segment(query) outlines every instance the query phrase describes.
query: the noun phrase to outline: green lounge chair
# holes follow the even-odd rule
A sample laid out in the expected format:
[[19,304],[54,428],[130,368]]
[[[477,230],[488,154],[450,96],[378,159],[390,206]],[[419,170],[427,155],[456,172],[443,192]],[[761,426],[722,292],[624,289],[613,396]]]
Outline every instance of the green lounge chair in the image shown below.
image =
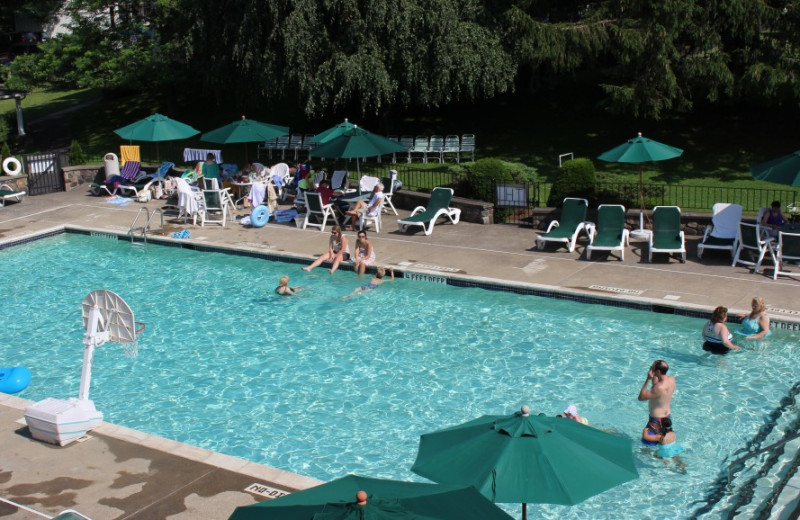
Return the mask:
[[[761,237],[760,228],[759,224],[752,224],[739,222],[739,226],[738,245],[734,257],[732,265],[735,267],[738,263],[748,266],[753,266],[754,273],[758,273],[761,264],[765,256],[770,249],[769,243],[773,239],[765,239]],[[757,261],[752,261],[746,260],[742,258],[742,254],[746,249],[754,258],[757,253]]]
[[733,257],[737,247],[738,224],[741,220],[743,208],[740,204],[720,203],[715,203],[712,208],[712,224],[706,227],[702,240],[697,247],[697,255],[700,259],[705,249],[720,250],[728,250]]
[[650,235],[648,261],[652,263],[652,257],[653,253],[665,253],[669,254],[678,253],[681,255],[680,260],[684,264],[686,260],[685,238],[684,233],[681,229],[681,211],[679,207],[675,206],[656,206],[653,210],[653,229]]
[[590,244],[586,247],[587,256],[587,260],[591,259],[591,255],[593,251],[619,251],[620,261],[624,260],[624,247],[629,244],[629,232],[625,227],[625,207],[621,205],[600,205],[598,208],[598,215],[597,224],[593,226],[587,226],[589,232]]
[[774,264],[773,279],[776,280],[778,275],[793,277],[800,277],[800,269],[794,272],[785,270],[788,262],[800,263],[800,234],[794,233],[787,233],[780,231],[778,237],[778,243],[776,249],[769,248]]
[[555,220],[550,223],[546,232],[538,236],[536,240],[538,249],[543,250],[546,242],[557,242],[565,244],[569,252],[573,252],[580,231],[584,230],[588,203],[587,199],[569,197],[564,199],[562,206],[560,220]]
[[414,209],[409,217],[402,219],[398,219],[399,230],[404,232],[411,226],[420,226],[423,228],[425,235],[430,235],[437,220],[441,216],[446,216],[454,224],[458,224],[460,218],[461,210],[457,208],[453,208],[449,207],[453,194],[452,188],[435,187],[431,193],[430,200],[427,207],[419,206]]
[[2,184],[0,187],[0,207],[5,206],[6,201],[10,200],[14,200],[21,203],[22,198],[28,193],[24,190],[12,189],[10,185],[6,184]]

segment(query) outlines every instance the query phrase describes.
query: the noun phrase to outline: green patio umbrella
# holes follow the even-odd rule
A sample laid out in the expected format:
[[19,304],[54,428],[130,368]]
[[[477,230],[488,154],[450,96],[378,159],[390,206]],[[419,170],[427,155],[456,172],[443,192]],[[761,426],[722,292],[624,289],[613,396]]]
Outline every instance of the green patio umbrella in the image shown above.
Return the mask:
[[[356,475],[349,475],[337,480],[275,499],[248,506],[238,507],[228,520],[345,520],[366,518],[370,519],[467,520],[511,520],[510,516],[498,508],[472,487],[396,481],[370,478]],[[355,496],[361,491],[367,492],[366,505],[357,505]]]
[[222,144],[243,143],[245,147],[245,158],[247,161],[247,152],[246,143],[262,142],[289,134],[289,128],[281,126],[269,124],[247,119],[243,115],[241,119],[227,125],[205,133],[201,137],[202,141]]
[[523,519],[526,519],[526,503],[575,504],[618,485],[639,477],[634,462],[631,438],[607,433],[565,418],[530,415],[530,407],[524,406],[521,411],[509,416],[484,416],[466,423],[435,432],[422,435],[417,458],[411,470],[436,482],[474,486],[485,496],[496,503],[523,503]]
[[355,126],[352,128],[344,131],[341,135],[322,144],[311,150],[310,155],[314,157],[345,159],[356,158],[357,168],[360,176],[360,167],[358,159],[383,155],[405,150],[399,143]]
[[357,126],[349,122],[347,118],[345,118],[344,122],[336,125],[313,136],[310,140],[314,142],[322,144],[338,137],[348,130],[356,127]]
[[800,186],[800,150],[767,162],[756,165],[749,168],[754,179],[766,181],[795,187]]
[[[663,161],[678,157],[683,154],[683,150],[643,137],[640,132],[638,136],[621,145],[599,155],[598,159],[608,162],[628,163],[641,164],[646,162]],[[639,170],[639,186],[641,206],[639,236],[646,235],[643,228],[645,207],[643,191],[642,166]]]
[[196,135],[201,132],[190,126],[157,113],[131,124],[115,130],[114,133],[127,140],[132,141],[155,142],[157,149],[157,159],[160,161],[158,147],[158,143],[162,141],[168,141],[185,139]]

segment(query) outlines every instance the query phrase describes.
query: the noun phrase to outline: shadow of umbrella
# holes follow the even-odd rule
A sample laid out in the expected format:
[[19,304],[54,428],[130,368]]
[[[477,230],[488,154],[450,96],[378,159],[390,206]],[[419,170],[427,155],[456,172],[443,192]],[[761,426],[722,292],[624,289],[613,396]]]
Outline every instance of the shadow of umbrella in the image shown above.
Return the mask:
[[[608,162],[642,164],[648,162],[654,162],[668,160],[683,155],[683,150],[643,137],[640,132],[638,136],[621,145],[601,154],[597,159]],[[642,165],[639,170],[640,219],[640,229],[631,231],[631,235],[640,238],[648,236],[644,230],[644,218],[645,206],[643,190]]]
[[493,504],[472,487],[396,481],[350,475],[318,486],[253,505],[238,507],[228,520],[326,520],[396,519],[443,520],[513,520],[510,516]]
[[523,520],[527,517],[527,503],[575,504],[625,482],[639,478],[635,466],[631,438],[610,434],[565,418],[530,415],[530,409],[526,404],[521,411],[509,416],[495,416],[487,415],[465,423],[421,436],[418,456],[412,468],[413,472],[439,483],[474,485],[484,496],[497,503],[522,503]]
[[160,155],[158,145],[159,142],[186,139],[200,133],[201,132],[190,126],[157,113],[131,124],[115,130],[114,131],[117,135],[124,139],[131,141],[156,142],[157,159],[160,163]]

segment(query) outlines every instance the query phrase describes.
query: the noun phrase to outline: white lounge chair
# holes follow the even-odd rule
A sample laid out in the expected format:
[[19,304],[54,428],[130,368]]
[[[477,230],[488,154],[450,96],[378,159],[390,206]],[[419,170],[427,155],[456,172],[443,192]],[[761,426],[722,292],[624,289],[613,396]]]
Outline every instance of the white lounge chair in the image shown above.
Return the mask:
[[460,220],[461,209],[449,207],[454,191],[450,188],[437,187],[432,190],[430,200],[427,207],[419,206],[414,209],[409,217],[402,219],[398,219],[399,230],[405,232],[410,226],[422,226],[425,235],[430,235],[436,222],[440,216],[446,216],[455,226]]
[[0,207],[5,206],[6,201],[13,200],[19,203],[28,193],[23,189],[13,189],[10,185],[6,184],[2,184],[0,187]]
[[738,224],[741,220],[743,208],[740,204],[720,203],[715,203],[712,208],[712,224],[706,227],[703,238],[697,247],[697,252],[698,258],[702,258],[703,253],[706,249],[717,250],[728,250],[733,257],[737,248],[738,242]]
[[598,216],[596,225],[588,227],[590,243],[586,248],[587,260],[591,259],[591,255],[593,251],[619,251],[620,261],[624,260],[624,252],[625,246],[629,244],[629,231],[625,227],[625,207],[621,205],[600,205],[598,208]]
[[566,197],[563,202],[561,211],[560,220],[555,220],[550,223],[545,233],[537,236],[536,241],[538,249],[542,250],[547,242],[554,242],[563,243],[567,248],[570,253],[574,251],[578,235],[584,228],[588,204],[587,199]]
[[681,228],[681,211],[679,207],[675,206],[656,206],[653,210],[653,228],[649,238],[649,244],[648,261],[652,263],[652,257],[653,253],[664,253],[671,254],[676,253],[680,254],[680,261],[685,264],[686,258],[685,236]]
[[120,196],[133,197],[142,202],[146,202],[146,194],[154,184],[159,184],[163,185],[165,177],[172,169],[175,165],[171,162],[163,162],[154,174],[147,174],[143,176],[136,182],[132,184],[123,184],[119,185],[118,190]]

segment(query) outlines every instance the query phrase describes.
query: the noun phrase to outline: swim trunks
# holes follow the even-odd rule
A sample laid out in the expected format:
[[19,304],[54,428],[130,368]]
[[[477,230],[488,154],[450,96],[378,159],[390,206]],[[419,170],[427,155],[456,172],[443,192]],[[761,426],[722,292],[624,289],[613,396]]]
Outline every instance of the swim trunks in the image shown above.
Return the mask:
[[[648,434],[653,435],[661,435],[661,419],[656,417],[650,416],[648,422],[646,426]],[[655,446],[660,443],[657,441],[653,441],[643,438],[641,440],[642,444],[649,446]],[[666,417],[671,418],[671,414]]]
[[724,355],[728,353],[732,349],[730,349],[723,345],[723,344],[706,340],[702,345],[703,350],[709,352],[713,354]]
[[375,289],[379,285],[370,283],[369,284],[361,286],[361,290],[364,291],[372,290]]
[[657,455],[663,458],[669,458],[677,455],[683,452],[684,448],[678,445],[674,442],[667,444],[659,444],[657,451]]

